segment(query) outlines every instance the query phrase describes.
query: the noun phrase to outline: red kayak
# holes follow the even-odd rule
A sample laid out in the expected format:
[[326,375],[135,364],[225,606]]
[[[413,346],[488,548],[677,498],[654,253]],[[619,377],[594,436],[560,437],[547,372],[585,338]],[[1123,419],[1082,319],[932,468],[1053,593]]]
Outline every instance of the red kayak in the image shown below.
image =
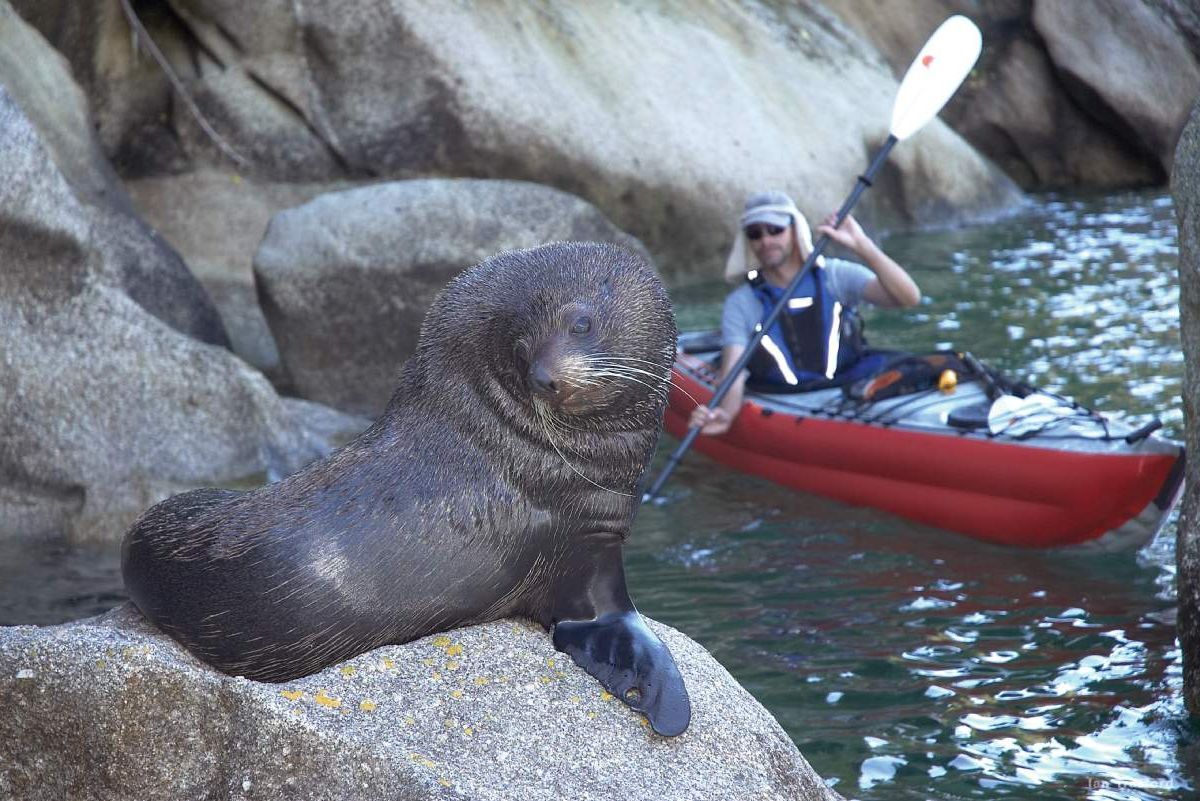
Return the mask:
[[[789,487],[854,504],[882,509],[920,522],[992,542],[1035,548],[1092,543],[1108,548],[1143,544],[1160,529],[1182,492],[1184,453],[1179,443],[1152,435],[1157,423],[1135,431],[1058,396],[1038,392],[1023,398],[997,392],[992,380],[971,379],[940,389],[936,386],[881,400],[855,400],[839,387],[781,395],[747,391],[745,405],[729,432],[719,437],[699,436],[693,447],[724,465]],[[687,432],[687,418],[696,403],[706,404],[714,392],[718,345],[711,332],[681,334],[665,427],[676,438]]]

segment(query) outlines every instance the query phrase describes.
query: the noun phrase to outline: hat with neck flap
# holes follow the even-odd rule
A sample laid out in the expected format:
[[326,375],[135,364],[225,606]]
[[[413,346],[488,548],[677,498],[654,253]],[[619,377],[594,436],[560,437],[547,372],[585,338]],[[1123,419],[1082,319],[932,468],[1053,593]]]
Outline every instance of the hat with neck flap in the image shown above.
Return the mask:
[[[763,224],[784,227],[792,224],[800,250],[801,260],[806,259],[813,249],[811,229],[804,215],[799,211],[791,197],[782,191],[769,191],[752,194],[747,198],[739,222],[734,242],[725,268],[725,280],[730,283],[737,283],[743,280],[746,274],[757,266],[744,230],[748,225]],[[818,266],[823,266],[823,256],[817,262]]]

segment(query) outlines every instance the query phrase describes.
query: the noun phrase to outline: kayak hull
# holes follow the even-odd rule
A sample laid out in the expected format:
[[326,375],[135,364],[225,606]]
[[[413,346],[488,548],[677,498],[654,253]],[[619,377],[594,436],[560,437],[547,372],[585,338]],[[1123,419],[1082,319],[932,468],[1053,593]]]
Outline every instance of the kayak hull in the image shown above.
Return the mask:
[[[1095,543],[1118,548],[1145,541],[1155,533],[1178,498],[1182,471],[1182,448],[1151,436],[1136,444],[1108,441],[1084,449],[1063,447],[1057,440],[1004,441],[976,432],[866,422],[774,408],[749,394],[746,404],[727,435],[696,437],[693,447],[723,465],[799,490],[857,505],[874,507],[923,523],[1000,544],[1033,547],[1049,547]],[[677,438],[687,433],[687,416],[697,403],[708,403],[714,388],[697,364],[683,359],[674,369],[665,426]]]

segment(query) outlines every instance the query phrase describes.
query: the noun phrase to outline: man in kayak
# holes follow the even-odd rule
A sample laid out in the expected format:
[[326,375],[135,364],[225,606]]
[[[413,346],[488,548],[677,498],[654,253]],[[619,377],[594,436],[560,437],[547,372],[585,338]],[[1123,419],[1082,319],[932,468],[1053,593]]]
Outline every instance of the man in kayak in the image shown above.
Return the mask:
[[[876,369],[875,359],[863,358],[861,332],[853,308],[863,301],[881,307],[913,307],[920,301],[920,290],[907,271],[881,250],[865,233],[853,216],[847,216],[838,230],[831,227],[837,214],[830,214],[817,230],[859,257],[866,265],[822,256],[802,280],[779,317],[763,337],[745,369],[715,410],[698,405],[689,418],[690,427],[702,426],[701,434],[720,435],[730,428],[742,405],[747,378],[762,387],[778,385],[782,389],[827,384],[835,379],[848,380]],[[743,282],[725,300],[722,322],[721,380],[727,375],[743,353],[758,324],[775,305],[812,250],[812,235],[807,221],[786,193],[776,191],[753,194],[747,199],[725,273],[727,282]]]

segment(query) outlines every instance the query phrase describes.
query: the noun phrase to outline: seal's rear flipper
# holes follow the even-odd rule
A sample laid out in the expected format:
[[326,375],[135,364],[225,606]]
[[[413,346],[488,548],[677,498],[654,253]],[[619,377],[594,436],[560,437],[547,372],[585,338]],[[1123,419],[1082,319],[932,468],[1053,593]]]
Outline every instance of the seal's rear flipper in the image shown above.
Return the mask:
[[655,732],[664,736],[680,735],[690,723],[690,700],[683,680],[668,649],[646,625],[637,611],[631,608],[625,611],[610,612],[592,620],[562,620],[555,625],[552,639],[556,648],[570,655],[575,663],[597,679],[610,692],[634,709],[645,714]]

